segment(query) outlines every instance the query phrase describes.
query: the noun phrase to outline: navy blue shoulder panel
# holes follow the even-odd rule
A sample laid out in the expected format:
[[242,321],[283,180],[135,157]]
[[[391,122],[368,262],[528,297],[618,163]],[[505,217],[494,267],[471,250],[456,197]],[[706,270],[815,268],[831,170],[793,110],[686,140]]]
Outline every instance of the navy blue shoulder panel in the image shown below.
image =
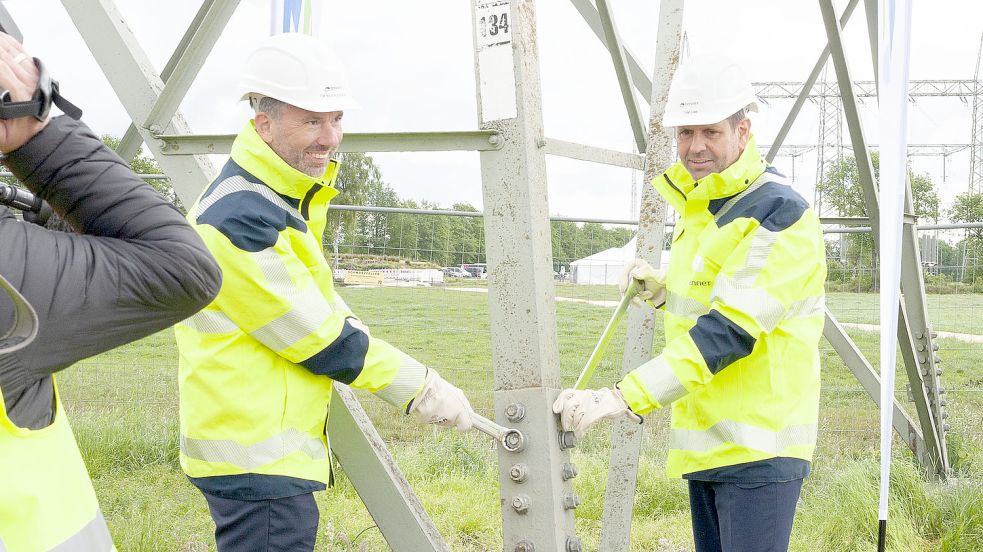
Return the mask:
[[742,328],[716,310],[712,310],[707,314],[699,317],[689,333],[701,354],[710,372],[716,374],[736,361],[749,355],[754,347],[756,340]]
[[224,235],[239,249],[250,252],[258,252],[273,246],[279,237],[279,233],[289,226],[303,232],[307,231],[306,224],[280,207],[272,203],[257,193],[250,191],[238,191],[227,195],[211,206],[197,218],[197,223],[211,225]]
[[[734,194],[727,197],[710,200],[708,206],[708,210],[713,216],[729,201],[738,194]],[[765,172],[771,174],[784,178],[784,175],[778,171],[774,166],[770,166],[766,168]]]
[[[257,252],[273,246],[279,237],[279,233],[288,227],[294,228],[301,232],[307,232],[307,226],[305,222],[252,190],[241,190],[229,193],[211,205],[197,217],[196,222],[213,226],[229,239],[237,248],[251,252]],[[220,184],[230,178],[238,176],[256,185],[266,186],[261,182],[229,159],[220,175],[210,186],[203,199],[214,193]]]
[[775,182],[768,182],[740,199],[717,221],[717,226],[721,227],[738,218],[752,218],[758,221],[761,226],[771,231],[780,231],[789,227],[799,220],[809,206],[805,199],[789,186]]
[[315,374],[326,376],[332,379],[349,385],[356,379],[363,369],[369,344],[369,337],[363,332],[355,328],[346,320],[338,338],[325,348],[299,364]]

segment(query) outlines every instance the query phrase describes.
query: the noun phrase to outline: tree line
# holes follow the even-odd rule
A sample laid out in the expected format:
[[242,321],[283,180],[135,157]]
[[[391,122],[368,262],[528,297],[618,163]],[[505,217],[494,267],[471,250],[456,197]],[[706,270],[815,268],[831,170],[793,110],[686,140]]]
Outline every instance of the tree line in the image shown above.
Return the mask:
[[[921,232],[922,265],[930,291],[970,291],[983,292],[983,229],[967,229],[958,239],[950,241],[927,232]],[[872,234],[867,232],[826,236],[829,264],[828,288],[858,291],[872,291],[876,289],[877,276]],[[967,192],[957,195],[950,207],[943,208],[938,192],[928,175],[916,173],[908,167],[914,213],[921,224],[935,224],[944,218],[955,223],[983,222],[983,193]],[[820,209],[821,215],[856,217],[867,216],[862,187],[856,160],[853,156],[847,156],[831,164],[826,170],[822,181],[817,184],[817,196],[821,198]],[[874,151],[871,156],[875,179],[879,178],[879,155]]]

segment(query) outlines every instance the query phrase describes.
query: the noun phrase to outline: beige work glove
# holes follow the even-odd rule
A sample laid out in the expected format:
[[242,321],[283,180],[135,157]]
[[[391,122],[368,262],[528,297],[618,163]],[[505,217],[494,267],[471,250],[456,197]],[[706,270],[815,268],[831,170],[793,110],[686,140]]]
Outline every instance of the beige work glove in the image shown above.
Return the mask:
[[631,411],[618,389],[603,388],[596,390],[586,390],[566,389],[561,392],[552,407],[554,413],[560,415],[561,428],[565,431],[573,431],[577,439],[581,439],[591,425],[602,419],[613,419],[622,416],[627,416],[638,423],[642,423],[642,418]]
[[644,301],[651,301],[653,305],[657,307],[665,303],[667,295],[666,288],[666,271],[654,269],[649,263],[641,259],[636,259],[626,265],[619,279],[619,289],[621,296],[625,294],[632,278],[639,281],[639,293],[630,301],[633,305],[641,307]]
[[461,390],[445,380],[433,368],[428,370],[424,385],[417,397],[413,399],[409,407],[408,412],[416,414],[422,423],[438,425],[444,427],[455,427],[460,431],[468,431],[472,426],[472,416],[473,410],[467,398]]

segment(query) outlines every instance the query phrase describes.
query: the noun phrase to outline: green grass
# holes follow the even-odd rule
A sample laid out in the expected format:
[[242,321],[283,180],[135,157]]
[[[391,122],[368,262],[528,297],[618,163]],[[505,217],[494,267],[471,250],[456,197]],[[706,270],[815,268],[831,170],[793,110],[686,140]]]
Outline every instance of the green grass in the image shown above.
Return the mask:
[[[214,551],[211,522],[205,501],[179,470],[177,455],[176,351],[169,330],[67,369],[59,381],[73,427],[120,551]],[[983,345],[941,338],[945,388],[949,389],[948,447],[959,477],[940,485],[925,479],[902,442],[895,438],[890,525],[891,550],[983,551],[983,433],[980,428],[983,398]],[[792,550],[873,550],[876,542],[878,413],[851,373],[824,342],[820,440],[812,476],[806,482],[792,537]],[[489,439],[473,432],[463,435],[418,425],[378,400],[360,392],[366,410],[453,551],[502,550],[497,455]],[[346,288],[341,293],[377,335],[402,348],[464,389],[479,412],[491,417],[494,391],[487,295],[434,288]],[[663,413],[650,415],[644,427],[643,447],[632,529],[632,551],[673,551],[693,549],[685,483],[665,478],[664,467],[669,417]],[[316,496],[322,514],[317,550],[387,550],[385,542],[347,479],[341,473],[336,488]],[[572,453],[580,473],[574,485],[583,502],[577,512],[577,530],[587,550],[598,550],[610,446],[608,431],[593,431]],[[556,304],[562,385],[572,385],[610,315],[612,309],[561,301]],[[972,333],[981,322],[978,317],[952,315],[981,307],[979,296],[944,295],[929,298],[937,329]],[[839,293],[830,295],[830,306],[843,321],[876,323],[876,296]],[[620,328],[594,378],[593,386],[611,385],[620,371],[624,328]],[[560,282],[558,295],[593,300],[617,300],[615,286],[574,286]],[[876,367],[877,333],[849,329],[850,334]],[[903,392],[908,376],[900,369],[896,395],[911,413],[915,411]]]

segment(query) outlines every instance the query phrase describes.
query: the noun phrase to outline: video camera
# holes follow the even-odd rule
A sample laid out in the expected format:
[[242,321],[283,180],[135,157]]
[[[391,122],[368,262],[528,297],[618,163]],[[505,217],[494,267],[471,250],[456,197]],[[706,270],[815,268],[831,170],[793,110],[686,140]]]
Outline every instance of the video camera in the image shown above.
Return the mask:
[[[81,117],[82,113],[79,108],[60,95],[58,82],[50,77],[44,64],[37,58],[32,59],[39,72],[38,86],[29,101],[12,102],[9,91],[0,87],[0,119],[11,119],[32,116],[43,122],[47,117],[53,103],[67,115],[77,120]],[[25,219],[43,226],[52,212],[48,205],[28,191],[13,185],[0,184],[0,203],[25,211]],[[23,43],[23,36],[6,8],[0,2],[0,31]]]

